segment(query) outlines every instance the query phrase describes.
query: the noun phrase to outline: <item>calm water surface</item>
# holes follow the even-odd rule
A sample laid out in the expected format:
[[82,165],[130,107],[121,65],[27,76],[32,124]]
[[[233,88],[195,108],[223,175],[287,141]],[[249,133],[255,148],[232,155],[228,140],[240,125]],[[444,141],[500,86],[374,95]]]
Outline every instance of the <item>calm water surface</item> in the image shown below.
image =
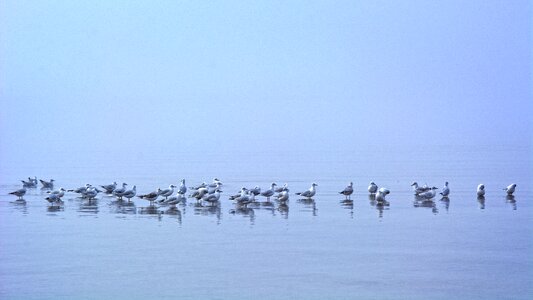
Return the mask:
[[[400,150],[390,147],[371,151],[339,149],[326,153],[309,150],[274,152],[221,152],[160,154],[156,151],[139,152],[133,157],[113,157],[103,161],[99,152],[92,158],[66,156],[62,161],[3,162],[0,190],[0,299],[93,299],[97,298],[130,299],[162,298],[177,299],[530,299],[533,294],[531,165],[530,149],[526,147],[415,147]],[[35,175],[39,178],[56,178],[56,187],[74,188],[90,183],[97,185],[124,181],[137,186],[138,193],[145,193],[185,178],[189,186],[218,177],[224,182],[220,204],[215,207],[197,207],[192,200],[174,210],[164,207],[149,210],[147,201],[136,198],[131,205],[116,202],[114,198],[102,195],[90,203],[71,194],[64,196],[65,204],[59,209],[51,207],[45,200],[46,192],[38,188],[29,190],[23,204],[7,193],[20,187],[19,180]],[[271,182],[289,183],[291,197],[287,207],[267,203],[244,210],[237,210],[227,196],[236,192],[243,186],[267,188]],[[431,203],[415,203],[409,184],[414,180],[441,188],[448,180],[452,191],[448,202],[437,198]],[[371,180],[391,190],[388,207],[379,207],[367,196],[366,187]],[[306,190],[313,181],[319,184],[314,201],[301,201],[293,192]],[[347,202],[338,194],[351,180],[355,184],[354,202]],[[514,198],[509,199],[501,189],[512,182],[519,184]],[[487,194],[483,201],[476,199],[475,190],[478,183],[486,184]]]

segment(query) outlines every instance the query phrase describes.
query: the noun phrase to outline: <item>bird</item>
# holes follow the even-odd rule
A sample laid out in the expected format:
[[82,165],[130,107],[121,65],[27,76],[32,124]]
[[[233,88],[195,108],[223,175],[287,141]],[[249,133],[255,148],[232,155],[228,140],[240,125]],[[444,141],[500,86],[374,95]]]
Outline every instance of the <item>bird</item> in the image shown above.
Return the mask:
[[82,187],[81,187],[74,189],[70,189],[66,191],[71,192],[72,192],[84,195],[89,187],[93,186],[92,185],[87,183],[88,184],[86,184]]
[[63,197],[64,195],[67,190],[63,189],[65,188],[60,187],[59,190],[49,191],[46,193],[51,194],[55,194],[59,196],[59,198]]
[[177,196],[173,196],[166,199],[164,203],[170,205],[171,207],[175,207],[176,205],[180,203],[184,203],[186,201],[186,197],[182,194],[178,193]]
[[54,189],[53,188],[54,183],[52,183],[56,180],[52,179],[49,181],[47,181],[40,179],[41,185],[42,183],[42,188]]
[[391,193],[389,189],[381,187],[377,192],[376,197],[376,201],[381,202],[385,202],[385,196]]
[[316,191],[315,187],[318,186],[316,183],[312,183],[311,188],[303,192],[299,192],[295,194],[298,195],[309,198],[313,197],[316,193]]
[[429,191],[431,189],[426,185],[419,187],[419,186],[417,182],[414,182],[410,185],[412,186],[415,193],[417,195],[421,193]]
[[126,197],[128,200],[128,202],[132,200],[130,199],[133,198],[136,194],[136,188],[135,184],[131,190],[129,190],[125,191],[122,195],[122,197]]
[[445,182],[445,185],[440,193],[443,197],[448,197],[448,196],[450,192],[450,190],[448,186],[448,182]]
[[342,191],[338,193],[341,194],[342,194],[346,196],[346,200],[347,199],[350,197],[354,190],[353,189],[353,182],[349,182],[351,183]]
[[251,191],[249,192],[255,195],[256,196],[260,194],[261,192],[261,188],[258,186],[256,186],[248,191]]
[[153,201],[155,201],[159,196],[159,195],[158,191],[154,191],[147,194],[137,196],[142,199],[148,200],[150,203],[150,205],[153,205]]
[[171,184],[168,189],[160,190],[159,189],[159,194],[167,199],[168,197],[172,195],[174,191],[175,185]]
[[122,200],[122,197],[124,193],[126,190],[127,183],[123,183],[121,188],[117,188],[113,191],[113,195],[117,197],[120,200]]
[[286,182],[283,186],[279,187],[274,190],[276,193],[280,193],[284,191],[287,191],[288,189],[288,185]]
[[260,195],[266,197],[268,202],[270,199],[270,197],[274,195],[274,189],[277,185],[276,183],[272,183],[271,186],[271,188],[260,193]]
[[34,186],[36,187],[38,183],[37,177],[35,175],[33,179],[29,178],[28,179],[33,182]]
[[419,194],[417,196],[424,199],[429,200],[435,197],[437,188],[436,187],[432,187],[430,190]]
[[205,201],[211,203],[209,204],[213,204],[219,201],[221,192],[223,192],[219,189],[217,189],[214,194],[208,194],[203,196],[202,201]]
[[373,181],[371,182],[370,183],[368,187],[368,192],[371,194],[375,194],[377,192],[378,188],[378,187]]
[[212,183],[208,185],[208,187],[215,188],[217,188],[222,185],[222,183],[218,178],[214,178]]
[[58,204],[62,203],[61,197],[60,194],[52,193],[50,193],[48,197],[45,198],[49,203],[54,204]]
[[197,186],[191,187],[191,189],[195,190],[199,190],[198,189],[207,187],[207,184],[204,182],[201,183],[201,184]]
[[22,199],[22,198],[25,194],[27,190],[23,187],[24,188],[8,193],[14,195],[18,197],[18,199]]
[[187,188],[185,184],[185,179],[182,179],[180,185],[178,189],[178,194],[184,195],[187,191]]
[[512,195],[515,191],[515,189],[517,185],[514,183],[512,183],[512,184],[503,189],[504,190],[506,191],[507,195]]
[[114,193],[113,192],[116,188],[117,184],[118,183],[114,182],[111,184],[105,185],[101,185],[101,186],[105,191],[108,194]]
[[189,197],[192,198],[196,198],[198,201],[202,199],[203,196],[208,193],[208,189],[204,187],[200,187],[202,188],[199,188],[192,193],[191,193]]
[[22,183],[24,188],[35,188],[37,185],[34,180],[35,179],[33,179],[29,177],[28,176],[28,181],[21,180]]
[[84,195],[84,197],[88,199],[89,201],[95,198],[99,192],[100,191],[95,188],[91,186],[92,187],[88,187]]
[[277,195],[277,200],[282,203],[286,203],[284,202],[288,201],[289,197],[289,193],[288,189],[286,190],[285,190],[281,192]]
[[484,184],[479,184],[477,188],[477,196],[479,197],[483,197],[485,194],[485,188]]

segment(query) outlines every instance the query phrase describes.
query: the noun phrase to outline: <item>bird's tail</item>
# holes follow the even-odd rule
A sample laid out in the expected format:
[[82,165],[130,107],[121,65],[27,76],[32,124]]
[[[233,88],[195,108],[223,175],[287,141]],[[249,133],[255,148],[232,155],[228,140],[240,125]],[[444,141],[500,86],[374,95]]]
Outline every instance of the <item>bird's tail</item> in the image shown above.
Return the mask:
[[297,195],[301,195],[301,193],[299,191],[298,193],[294,193]]

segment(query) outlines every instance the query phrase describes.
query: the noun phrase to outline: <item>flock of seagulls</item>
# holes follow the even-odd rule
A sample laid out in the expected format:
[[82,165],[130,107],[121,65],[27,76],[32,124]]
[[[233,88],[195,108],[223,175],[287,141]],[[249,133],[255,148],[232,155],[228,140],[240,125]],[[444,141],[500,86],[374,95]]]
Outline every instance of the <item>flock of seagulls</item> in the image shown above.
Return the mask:
[[[220,201],[223,183],[215,177],[210,185],[204,182],[197,186],[187,187],[184,179],[177,185],[171,184],[165,189],[158,188],[149,193],[137,195],[137,190],[135,185],[129,190],[127,182],[119,186],[116,182],[96,187],[88,183],[81,187],[67,190],[62,187],[54,191],[54,179],[48,180],[39,180],[43,189],[48,189],[46,200],[53,205],[63,204],[61,198],[67,193],[77,193],[80,197],[90,201],[96,198],[99,193],[103,193],[116,197],[117,201],[130,201],[135,197],[149,201],[150,207],[156,203],[160,205],[168,205],[175,208],[180,203],[185,204],[188,198],[195,199],[201,205],[214,206]],[[268,189],[263,190],[258,186],[251,188],[242,187],[239,192],[228,197],[239,207],[246,208],[250,204],[259,202],[255,197],[264,197],[268,203],[272,198],[281,204],[286,204],[290,196],[288,184],[278,187],[277,183],[272,183]],[[421,186],[414,181],[411,185],[416,200],[425,201],[431,201],[437,194],[438,187],[431,187],[426,184]],[[370,182],[367,189],[370,195],[376,200],[379,205],[388,205],[386,197],[391,191],[383,187],[379,188],[374,182]],[[32,178],[28,177],[28,181],[22,179],[22,188],[10,193],[22,200],[28,188],[35,188],[39,185],[36,177]],[[316,194],[318,184],[312,183],[309,189],[294,194],[303,199],[311,200]],[[344,195],[349,202],[354,190],[353,181],[338,194]],[[445,183],[439,194],[446,199],[450,193],[449,183]],[[510,197],[515,191],[517,185],[513,183],[503,189]],[[477,188],[477,197],[485,197],[485,184],[479,184]]]

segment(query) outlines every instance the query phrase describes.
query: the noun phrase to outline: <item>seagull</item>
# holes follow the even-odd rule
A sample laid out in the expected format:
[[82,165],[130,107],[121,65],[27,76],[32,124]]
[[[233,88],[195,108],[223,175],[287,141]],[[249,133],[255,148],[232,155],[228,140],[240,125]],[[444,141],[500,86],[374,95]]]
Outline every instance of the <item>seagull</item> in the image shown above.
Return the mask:
[[68,190],[65,190],[65,189],[61,187],[59,190],[49,191],[46,193],[50,194],[54,194],[59,196],[59,198],[63,197],[65,193]]
[[28,181],[21,180],[22,183],[24,188],[35,188],[37,185],[32,178],[28,177]]
[[218,178],[214,178],[213,181],[213,183],[209,184],[208,187],[215,188],[217,188],[222,185],[222,183]]
[[113,195],[117,197],[120,200],[122,200],[122,197],[124,193],[126,190],[127,183],[123,183],[122,186],[122,188],[117,188],[113,191]]
[[448,197],[448,196],[450,192],[450,190],[448,186],[448,182],[445,182],[445,185],[440,193],[443,197]]
[[36,187],[38,183],[37,177],[35,175],[33,179],[29,178],[28,178],[32,183],[33,181],[34,186]]
[[185,179],[182,179],[180,185],[178,189],[178,194],[184,195],[187,191],[187,188],[185,184]]
[[312,183],[312,184],[309,190],[303,191],[305,192],[299,192],[295,194],[298,195],[309,198],[313,197],[315,195],[316,191],[315,187],[318,186],[316,183]]
[[137,196],[139,197],[139,198],[147,200],[150,202],[150,205],[153,205],[153,201],[154,201],[158,198],[159,194],[157,191],[153,191],[153,192],[146,194]]
[[376,201],[381,202],[385,202],[385,196],[389,194],[390,192],[391,191],[385,188],[380,188],[377,192],[376,197]]
[[270,199],[270,197],[274,195],[274,189],[277,185],[276,183],[272,183],[271,186],[271,188],[260,193],[260,195],[266,197],[268,202]]
[[278,193],[280,193],[284,191],[288,191],[288,185],[286,182],[282,187],[276,188],[274,191]]
[[515,189],[517,185],[514,183],[512,183],[512,184],[503,189],[504,190],[507,192],[507,195],[512,195],[515,191]]
[[132,197],[133,198],[136,194],[136,187],[135,184],[131,190],[129,190],[125,191],[122,195],[122,197],[126,197],[128,200],[128,202],[130,202]]
[[375,194],[377,192],[378,188],[378,187],[373,181],[371,182],[370,183],[368,187],[368,192],[371,194]]
[[200,185],[193,187],[191,187],[191,189],[195,190],[199,190],[198,189],[207,187],[207,184],[204,182],[203,181]]
[[255,186],[254,188],[249,190],[250,192],[251,193],[255,195],[256,196],[260,194],[261,192],[261,188],[259,186]]
[[88,187],[87,190],[84,195],[90,202],[90,200],[95,198],[97,195],[99,191],[95,188],[91,186],[92,187]]
[[484,184],[479,184],[477,188],[477,196],[479,197],[483,197],[485,194],[485,188]]
[[419,194],[416,196],[423,198],[427,200],[430,200],[435,197],[437,188],[436,187],[432,187],[430,190]]
[[202,201],[204,201],[208,202],[212,204],[218,202],[220,198],[220,194],[222,191],[218,189],[217,189],[214,194],[203,195],[205,196],[202,199]]
[[229,197],[229,200],[235,200],[240,197],[244,195],[246,192],[247,190],[248,192],[247,188],[243,187],[242,187],[240,192],[238,194],[232,195]]
[[346,200],[347,199],[350,197],[354,190],[353,189],[353,182],[349,182],[351,183],[342,191],[338,193],[341,194],[342,194],[346,196]]
[[22,187],[24,188],[8,193],[16,196],[20,199],[22,199],[22,196],[24,196],[26,192],[26,188]]
[[196,198],[198,201],[201,200],[204,195],[208,193],[208,189],[204,187],[202,187],[193,192],[189,197],[194,198]]
[[285,190],[281,192],[277,195],[277,200],[283,203],[286,203],[284,202],[288,201],[289,197],[289,193],[288,189],[286,190]]
[[159,191],[160,195],[164,197],[166,199],[173,194],[175,186],[176,185],[171,184],[168,189],[160,190]]
[[80,194],[85,195],[85,192],[86,194],[88,188],[91,187],[91,184],[87,184],[89,183],[85,184],[85,186],[77,188],[78,189],[70,189],[66,191],[71,192],[72,192]]
[[60,204],[62,202],[60,194],[52,193],[47,197],[45,198],[49,203],[53,204],[55,203]]
[[235,198],[235,200],[237,203],[237,205],[242,206],[247,209],[247,205],[255,201],[255,195],[251,194],[251,196],[245,193],[239,197]]
[[222,184],[218,183],[214,186],[216,187],[208,187],[208,194],[211,195],[215,193],[220,187],[220,185]]
[[101,186],[105,191],[108,194],[112,194],[115,189],[116,189],[117,183],[115,182],[112,183],[114,184],[102,185]]
[[54,183],[52,183],[56,180],[52,179],[49,181],[47,181],[40,179],[41,185],[42,183],[42,188],[46,188],[53,189],[53,187]]
[[186,201],[186,197],[182,194],[178,193],[177,196],[169,197],[166,201],[165,199],[165,203],[170,205],[171,207],[175,207],[176,205],[180,203],[184,203]]
[[421,193],[429,191],[431,189],[426,185],[419,187],[417,182],[414,182],[410,185],[413,186],[414,193],[417,195]]

